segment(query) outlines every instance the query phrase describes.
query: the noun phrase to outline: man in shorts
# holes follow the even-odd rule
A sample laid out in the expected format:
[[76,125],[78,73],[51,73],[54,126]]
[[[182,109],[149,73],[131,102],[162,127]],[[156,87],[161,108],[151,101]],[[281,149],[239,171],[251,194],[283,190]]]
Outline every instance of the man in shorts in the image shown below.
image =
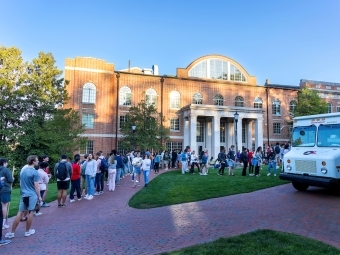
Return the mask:
[[34,234],[35,230],[30,228],[32,224],[33,218],[33,214],[35,210],[36,205],[42,201],[40,194],[39,181],[40,178],[38,172],[35,168],[38,164],[38,157],[35,155],[30,155],[27,159],[27,166],[21,170],[20,176],[21,198],[19,205],[19,210],[14,220],[11,231],[4,236],[7,238],[11,238],[15,237],[14,233],[24,214],[28,212],[26,224],[26,231],[24,235],[26,237]]
[[0,199],[2,207],[3,221],[2,219],[1,225],[3,230],[9,228],[9,226],[6,221],[7,219],[7,213],[9,204],[11,200],[11,191],[12,187],[11,187],[14,180],[11,171],[7,168],[8,162],[9,161],[5,158],[0,158],[0,178],[3,177],[3,187],[0,191]]
[[[64,207],[66,207],[65,200],[66,202],[67,194],[67,190],[69,189],[70,183],[70,178],[72,175],[72,167],[71,163],[67,161],[67,156],[62,154],[60,162],[55,165],[54,172],[57,179],[57,183],[58,195],[57,194],[58,206],[59,208]],[[58,173],[57,175],[58,168],[60,164],[65,164],[66,169],[67,173],[66,177],[64,180],[58,179]]]

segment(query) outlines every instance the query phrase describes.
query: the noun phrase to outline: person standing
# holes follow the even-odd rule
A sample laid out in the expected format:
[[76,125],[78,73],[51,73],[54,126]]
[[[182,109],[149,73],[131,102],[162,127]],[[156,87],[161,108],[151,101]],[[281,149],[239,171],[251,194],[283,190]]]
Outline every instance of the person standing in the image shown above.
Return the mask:
[[145,154],[145,158],[142,162],[142,164],[141,168],[143,171],[145,187],[148,187],[149,177],[151,164],[151,160],[149,155],[147,154]]
[[60,162],[55,165],[54,172],[57,179],[57,183],[58,193],[57,197],[58,203],[58,207],[66,207],[65,200],[66,202],[67,194],[67,190],[69,189],[70,183],[70,178],[72,175],[72,167],[71,163],[67,161],[67,157],[64,153],[61,157],[61,158]]
[[117,187],[121,186],[120,182],[121,178],[121,174],[124,166],[123,165],[123,161],[122,157],[118,155],[116,150],[114,150],[116,149],[112,150],[112,152],[114,156],[117,163],[116,164],[116,183]]
[[[44,170],[47,174],[49,179],[50,177],[51,179],[51,175],[49,165],[49,156],[47,155],[43,155],[42,158],[42,162],[48,163],[46,164],[48,165],[47,168]],[[43,201],[41,207],[49,207],[49,204],[45,202],[48,192],[48,186],[46,186],[46,189],[44,193],[44,196],[42,197]]]
[[3,217],[3,219],[1,222],[2,229],[8,229],[9,225],[7,223],[7,216],[8,206],[11,200],[11,196],[12,186],[14,179],[10,169],[7,168],[8,162],[9,161],[5,158],[1,158],[0,161],[0,178],[3,177],[3,187],[0,191],[1,208]]
[[[0,230],[0,246],[2,246],[10,243],[11,242],[10,240],[2,239],[2,227]],[[0,191],[3,188],[4,184],[4,177],[0,177]],[[2,210],[0,210],[0,222],[4,221],[3,220],[3,217]]]
[[79,162],[80,160],[80,155],[78,154],[77,153],[74,157],[74,161],[72,164],[72,169],[71,184],[71,188],[69,198],[70,196],[70,203],[75,202],[74,195],[74,191],[76,191],[78,200],[79,202],[81,199],[81,189],[80,185],[81,175]]
[[190,173],[195,174],[194,171],[194,169],[195,165],[196,165],[198,169],[198,173],[200,172],[200,168],[198,162],[198,157],[195,153],[195,151],[192,151],[190,159],[191,160],[190,164],[191,162],[191,168]]
[[227,156],[228,160],[229,170],[229,176],[234,176],[234,170],[236,158],[235,147],[234,145],[231,145],[231,149],[229,151]]
[[[133,182],[134,180],[133,188],[137,187],[136,186],[136,181],[137,183],[138,182],[138,186],[140,186],[140,181],[141,167],[143,162],[141,156],[140,158],[140,154],[138,151],[136,158],[135,156],[132,162],[133,168],[133,178],[134,176]],[[138,181],[137,181],[137,177],[138,177]]]
[[101,170],[101,166],[102,160],[106,160],[105,159],[101,152],[98,152],[96,153],[97,157],[97,170],[95,179],[96,193],[95,191],[94,195],[99,195],[103,193],[104,185],[104,176],[105,172]]
[[160,161],[160,156],[161,158],[160,152],[158,153],[157,154],[154,160],[154,174],[158,174],[159,173]]
[[252,163],[253,155],[254,154],[253,150],[250,150],[248,153],[248,161],[249,167],[248,172],[249,170],[249,176],[254,176],[254,167]]
[[173,169],[176,168],[177,154],[176,150],[173,150],[172,153],[171,159],[172,163],[172,167]]
[[109,191],[114,191],[115,189],[116,170],[116,166],[117,162],[116,163],[115,158],[113,154],[111,154],[108,160],[109,165],[108,172],[108,181]]
[[182,150],[181,157],[182,173],[183,174],[185,174],[186,170],[187,158],[186,148],[183,152]]
[[226,150],[224,147],[220,153],[219,152],[218,158],[217,160],[219,161],[221,165],[218,172],[218,175],[222,176],[224,175],[224,171],[226,164]]
[[254,155],[253,154],[253,159],[252,163],[255,167],[255,175],[256,177],[260,177],[260,175],[259,170],[262,163],[262,148],[263,147],[259,146],[256,151]]
[[202,169],[200,175],[208,175],[208,158],[209,160],[208,150],[206,149],[205,148],[204,153],[201,160]]
[[36,205],[42,201],[41,194],[40,196],[39,180],[40,178],[38,172],[35,168],[39,163],[37,155],[30,155],[27,159],[27,166],[22,169],[20,173],[20,185],[21,197],[19,205],[19,210],[13,222],[11,231],[4,236],[7,238],[14,238],[16,229],[22,217],[28,212],[26,223],[26,231],[24,235],[26,237],[34,234],[35,230],[30,228],[32,224],[33,218],[33,214],[35,210]]
[[270,169],[273,168],[274,174],[275,177],[276,175],[276,154],[273,150],[272,148],[271,148],[268,155],[268,172],[267,176],[271,176]]
[[247,148],[243,148],[243,150],[240,156],[240,162],[244,163],[243,164],[242,176],[246,176],[246,170],[248,166],[248,159],[249,161],[248,157]]
[[94,186],[95,178],[97,170],[97,164],[96,160],[93,159],[93,155],[92,154],[88,154],[86,165],[85,173],[86,177],[87,191],[88,192],[86,196],[85,195],[85,199],[90,200],[92,200],[94,197]]
[[[45,170],[48,166],[48,163],[46,162],[42,162],[38,164],[40,165],[39,166],[38,173],[40,178],[39,181],[40,194],[43,199],[44,196],[45,191],[46,193],[47,186],[49,182],[49,177]],[[39,212],[35,212],[34,215],[37,216],[41,215],[43,213]],[[41,202],[40,205],[41,207],[43,204],[43,202]]]

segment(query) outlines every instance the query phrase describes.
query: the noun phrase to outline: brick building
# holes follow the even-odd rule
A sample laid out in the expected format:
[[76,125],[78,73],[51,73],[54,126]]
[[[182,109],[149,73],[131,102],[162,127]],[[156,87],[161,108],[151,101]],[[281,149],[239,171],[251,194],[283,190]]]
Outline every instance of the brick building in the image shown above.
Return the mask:
[[[198,152],[205,148],[209,150],[210,155],[216,157],[222,146],[229,148],[232,144],[237,144],[239,150],[242,146],[252,148],[289,140],[289,128],[287,124],[292,118],[291,112],[296,104],[297,91],[302,87],[307,86],[318,91],[331,105],[331,111],[339,110],[340,104],[339,96],[340,84],[301,80],[300,86],[270,84],[268,80],[265,85],[258,85],[255,76],[250,75],[239,63],[227,57],[219,55],[208,55],[196,59],[185,68],[177,68],[176,76],[158,75],[158,67],[154,65],[151,69],[130,68],[118,71],[114,69],[114,65],[103,60],[92,58],[78,57],[74,59],[66,59],[65,72],[65,79],[69,81],[67,88],[71,99],[64,107],[71,107],[81,113],[82,121],[87,127],[86,134],[89,140],[85,150],[81,149],[80,153],[101,151],[108,152],[115,148],[121,149],[120,142],[121,136],[119,128],[131,106],[140,102],[142,93],[146,93],[149,103],[153,103],[166,119],[165,126],[170,127],[171,132],[170,136],[171,141],[166,144],[169,149],[181,149],[189,145]],[[239,115],[236,130],[234,123],[234,115],[237,111]]]

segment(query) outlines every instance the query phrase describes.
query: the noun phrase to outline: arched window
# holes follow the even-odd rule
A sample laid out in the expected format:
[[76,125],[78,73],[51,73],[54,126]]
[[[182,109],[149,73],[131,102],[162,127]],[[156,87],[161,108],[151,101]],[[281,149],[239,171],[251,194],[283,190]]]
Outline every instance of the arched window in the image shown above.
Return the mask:
[[124,86],[120,89],[119,94],[119,105],[126,106],[130,106],[131,104],[131,99],[132,95],[131,90],[129,87],[125,86]]
[[261,98],[257,97],[254,101],[254,108],[262,108],[262,105],[263,103]]
[[94,84],[92,83],[86,83],[83,87],[83,91],[82,102],[84,103],[95,104],[96,100],[96,88]]
[[272,114],[274,114],[278,116],[281,116],[280,105],[281,107],[281,102],[277,99],[275,99],[272,104]]
[[180,108],[180,95],[178,91],[172,91],[170,94],[170,108],[172,108],[176,109]]
[[192,103],[195,104],[202,104],[203,100],[203,98],[202,94],[201,94],[197,92],[197,93],[194,94]]
[[221,94],[217,94],[216,96],[215,94],[213,101],[214,99],[214,105],[217,105],[222,106],[223,104],[224,99],[222,95]]
[[327,113],[332,113],[332,103],[328,102],[330,103],[327,103]]
[[290,113],[294,113],[297,103],[297,101],[293,100],[291,102],[290,100],[289,109]]
[[244,98],[240,96],[237,96],[235,99],[235,106],[238,107],[244,107]]
[[148,105],[152,105],[156,106],[157,104],[157,92],[155,90],[150,88],[151,89],[147,89],[145,94],[146,96],[146,104]]

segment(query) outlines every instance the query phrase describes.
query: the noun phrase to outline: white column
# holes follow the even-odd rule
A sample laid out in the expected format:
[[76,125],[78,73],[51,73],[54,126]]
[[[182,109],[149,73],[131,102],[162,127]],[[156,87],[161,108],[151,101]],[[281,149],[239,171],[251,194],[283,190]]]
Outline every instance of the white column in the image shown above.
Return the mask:
[[227,147],[226,149],[228,153],[228,150],[231,146],[235,144],[234,133],[234,123],[226,123],[227,133]]
[[249,121],[248,122],[246,129],[247,127],[247,145],[246,145],[249,150],[253,149],[252,148],[252,127],[253,121],[251,120]]
[[188,117],[184,117],[183,120],[183,151],[188,144],[189,146],[189,121]]
[[218,116],[214,116],[212,119],[212,149],[210,153],[210,155],[214,157],[214,159],[217,159],[218,154],[220,151],[220,117]]
[[260,117],[255,120],[255,151],[260,145],[263,149],[263,119],[264,118]]
[[243,118],[239,117],[239,119],[237,125],[237,135],[238,147],[238,151],[239,149],[241,153],[242,151],[242,128]]
[[[191,150],[199,151],[197,149],[196,135],[197,131],[197,116],[191,114],[190,117],[190,145],[189,143]],[[185,146],[187,146],[186,144]]]
[[[213,156],[212,152],[213,150],[214,143],[213,139],[212,122],[212,120],[211,119],[207,119],[206,126],[206,141],[205,139],[206,148],[208,149],[209,155]],[[198,151],[197,152],[198,154]]]

